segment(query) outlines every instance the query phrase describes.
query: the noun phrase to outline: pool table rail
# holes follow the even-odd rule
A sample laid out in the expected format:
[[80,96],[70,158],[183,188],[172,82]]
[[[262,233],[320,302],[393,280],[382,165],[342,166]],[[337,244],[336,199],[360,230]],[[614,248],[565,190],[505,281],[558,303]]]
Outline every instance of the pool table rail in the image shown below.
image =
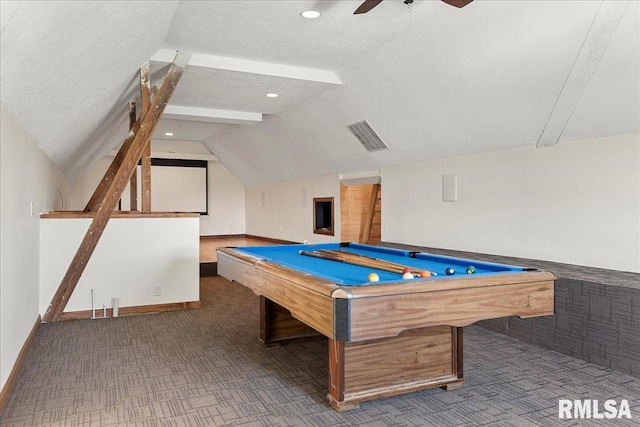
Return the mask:
[[270,262],[257,261],[248,257],[235,258],[235,253],[242,253],[224,248],[218,248],[218,272],[222,277],[245,286],[252,290],[255,294],[266,298],[287,309],[293,317],[304,323],[327,337],[331,338],[335,337],[334,324],[334,300],[331,296],[331,292],[339,287],[332,283]]
[[[223,261],[218,263],[218,269],[222,268],[223,273],[232,275],[234,280],[244,285],[244,280],[239,280],[248,274],[252,274],[252,271],[245,268],[248,266],[256,270],[265,272],[277,276],[295,283],[312,291],[317,292],[330,297],[332,292],[341,287],[333,281],[302,272],[274,262],[260,258],[232,248],[218,248],[218,257],[223,256]],[[225,274],[219,274],[226,278]]]
[[381,295],[362,297],[354,296],[350,301],[350,330],[349,341],[359,341],[399,335],[405,331],[418,328],[447,325],[454,327],[462,327],[483,320],[515,315],[524,318],[554,314],[554,275],[549,276],[539,276],[539,281],[514,282],[503,285],[476,286],[414,292],[391,295]]

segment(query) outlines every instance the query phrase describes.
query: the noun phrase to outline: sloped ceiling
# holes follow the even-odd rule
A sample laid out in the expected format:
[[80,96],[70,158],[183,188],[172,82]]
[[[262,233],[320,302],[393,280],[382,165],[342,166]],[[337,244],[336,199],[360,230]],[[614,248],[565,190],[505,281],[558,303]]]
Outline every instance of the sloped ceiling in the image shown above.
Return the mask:
[[[461,10],[434,0],[416,1],[408,7],[400,0],[386,0],[366,15],[352,15],[361,1],[225,1],[15,2],[1,1],[1,100],[71,182],[124,140],[127,130],[127,103],[138,97],[137,71],[144,62],[150,59],[154,84],[161,78],[174,50],[192,53],[192,59],[154,136],[154,140],[199,141],[247,186],[336,173],[348,175],[369,172],[391,165],[521,146],[535,146],[551,118],[561,123],[560,142],[640,131],[640,13],[638,1],[615,2],[620,14],[594,72],[572,86],[577,60],[586,49],[602,4],[596,1],[475,1]],[[369,154],[348,130],[346,125],[366,119],[390,148]],[[563,96],[577,99],[567,118],[554,119],[554,109]],[[300,11],[314,8],[323,14],[316,20],[301,19]],[[278,92],[279,98],[266,98],[267,92]]]

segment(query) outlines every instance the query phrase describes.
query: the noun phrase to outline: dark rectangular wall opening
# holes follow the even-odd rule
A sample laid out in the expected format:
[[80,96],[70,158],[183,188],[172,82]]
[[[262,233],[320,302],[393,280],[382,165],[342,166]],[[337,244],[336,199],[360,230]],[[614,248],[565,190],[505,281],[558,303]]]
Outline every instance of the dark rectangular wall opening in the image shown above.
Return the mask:
[[313,230],[314,234],[319,234],[334,235],[334,198],[330,197],[328,198],[314,198],[313,201],[314,205]]

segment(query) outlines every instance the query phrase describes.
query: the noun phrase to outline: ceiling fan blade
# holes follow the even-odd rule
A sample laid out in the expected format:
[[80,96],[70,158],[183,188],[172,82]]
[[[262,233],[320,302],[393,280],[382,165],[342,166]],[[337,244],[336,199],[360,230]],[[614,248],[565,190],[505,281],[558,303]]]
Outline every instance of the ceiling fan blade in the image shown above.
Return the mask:
[[365,0],[358,8],[354,13],[355,14],[361,14],[366,13],[368,12],[379,4],[383,0]]
[[473,1],[474,0],[441,0],[444,2],[452,6],[456,6],[455,7],[461,8],[467,5]]

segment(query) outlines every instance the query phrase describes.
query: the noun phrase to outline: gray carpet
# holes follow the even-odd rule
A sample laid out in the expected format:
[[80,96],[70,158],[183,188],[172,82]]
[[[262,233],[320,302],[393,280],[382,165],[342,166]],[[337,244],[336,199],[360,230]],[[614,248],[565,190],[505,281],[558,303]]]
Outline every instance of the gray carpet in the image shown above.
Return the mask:
[[[448,392],[437,389],[363,403],[360,410],[338,413],[328,407],[326,396],[328,386],[327,345],[324,339],[293,343],[274,350],[265,350],[259,341],[258,298],[247,289],[218,277],[209,277],[201,281],[202,309],[113,319],[72,321],[41,325],[0,421],[3,426],[57,425],[64,426],[460,426],[595,425],[632,426],[640,420],[640,379],[506,337],[475,326],[465,328],[465,384],[461,389]],[[558,399],[629,400],[633,420],[562,420],[558,418]]]

